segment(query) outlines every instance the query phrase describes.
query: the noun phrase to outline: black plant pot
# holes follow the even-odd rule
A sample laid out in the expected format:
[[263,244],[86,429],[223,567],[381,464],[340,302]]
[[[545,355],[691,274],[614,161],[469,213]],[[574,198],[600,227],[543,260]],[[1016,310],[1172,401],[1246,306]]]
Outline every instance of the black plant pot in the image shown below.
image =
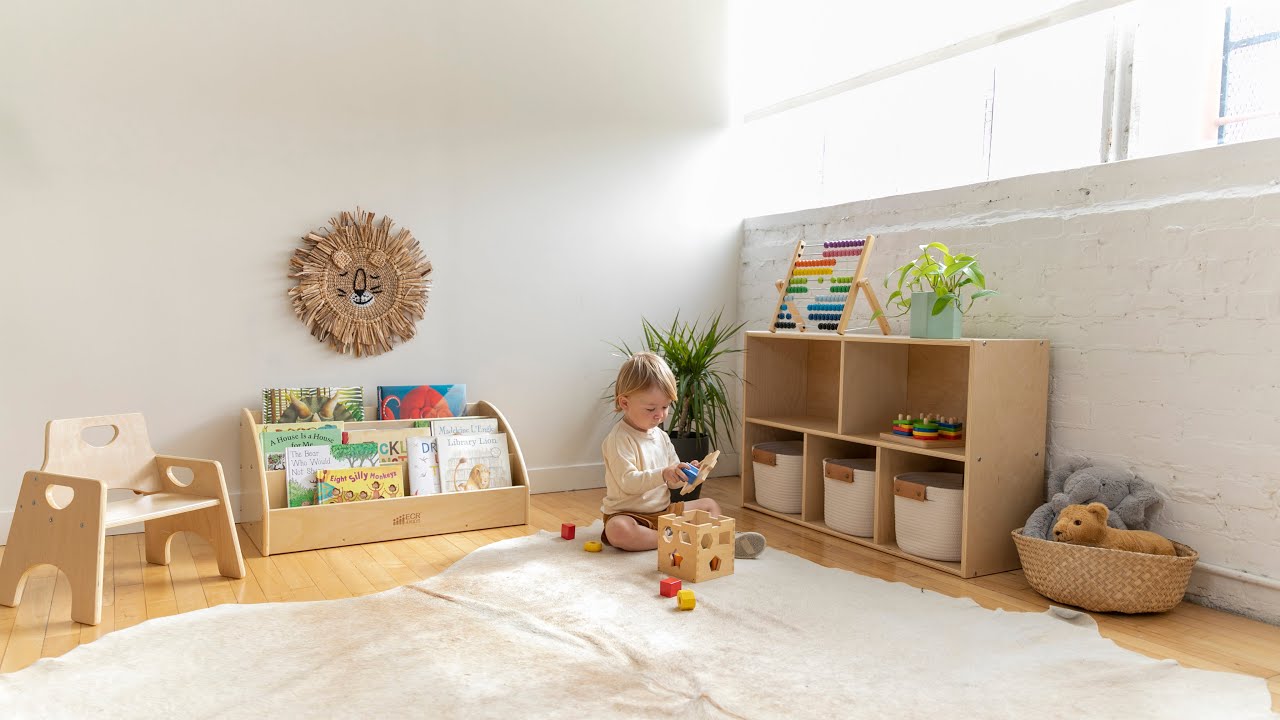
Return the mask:
[[[683,433],[675,431],[669,431],[669,436],[681,462],[701,461],[710,451],[710,441],[709,436],[703,433]],[[702,490],[702,485],[685,495],[680,495],[680,489],[671,489],[671,503],[698,499]]]

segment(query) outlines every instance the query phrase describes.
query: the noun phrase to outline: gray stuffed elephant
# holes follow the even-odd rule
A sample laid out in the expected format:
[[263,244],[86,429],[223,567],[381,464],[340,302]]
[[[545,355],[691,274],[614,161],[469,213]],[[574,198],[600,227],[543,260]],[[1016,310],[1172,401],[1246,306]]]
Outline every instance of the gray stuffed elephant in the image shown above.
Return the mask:
[[1034,511],[1025,524],[1022,534],[1053,541],[1052,530],[1060,512],[1069,505],[1100,502],[1109,507],[1108,526],[1118,529],[1147,529],[1147,509],[1159,499],[1152,485],[1126,470],[1111,467],[1091,465],[1088,461],[1076,461],[1065,465],[1052,472],[1047,483],[1049,501]]

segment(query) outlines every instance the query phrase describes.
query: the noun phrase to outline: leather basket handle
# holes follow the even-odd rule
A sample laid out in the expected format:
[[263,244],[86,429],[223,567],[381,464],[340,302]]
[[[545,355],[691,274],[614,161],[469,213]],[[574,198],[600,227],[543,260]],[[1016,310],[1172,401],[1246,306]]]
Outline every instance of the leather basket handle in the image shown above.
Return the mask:
[[771,466],[776,466],[777,462],[776,453],[769,451],[756,448],[752,448],[752,461]]
[[854,483],[854,473],[853,468],[835,463],[826,463],[825,477],[834,480],[850,483]]
[[893,489],[895,496],[901,497],[912,500],[923,501],[927,501],[927,486],[922,484],[912,482],[898,479],[895,479]]

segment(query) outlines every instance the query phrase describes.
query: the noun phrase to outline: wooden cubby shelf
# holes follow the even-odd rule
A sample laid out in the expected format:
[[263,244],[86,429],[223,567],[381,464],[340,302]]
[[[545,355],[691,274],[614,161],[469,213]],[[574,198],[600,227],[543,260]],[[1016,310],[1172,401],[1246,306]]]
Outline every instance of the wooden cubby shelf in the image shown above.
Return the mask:
[[[775,440],[803,440],[802,511],[797,514],[775,512],[756,503],[752,454],[743,453],[742,486],[744,507],[967,578],[1019,568],[1016,550],[1009,536],[1043,500],[1047,414],[1049,342],[1041,339],[931,339],[891,336],[752,331],[744,336],[743,449]],[[961,561],[947,562],[918,557],[901,550],[895,538],[893,480],[897,474],[916,471],[960,472],[964,478]],[[876,458],[873,535],[866,539],[831,530],[824,521],[823,458]],[[899,413],[918,414],[924,412],[965,418],[965,446],[955,447],[915,447],[879,437]]]
[[[287,506],[284,470],[266,471],[262,470],[261,412],[247,409],[241,412],[241,523],[263,557],[277,554],[454,532],[526,524],[529,513],[527,469],[515,435],[502,413],[492,404],[482,401],[467,404],[466,415],[497,418],[499,432],[506,433],[513,486],[474,491],[291,508]],[[346,430],[412,428],[413,420],[345,422]]]

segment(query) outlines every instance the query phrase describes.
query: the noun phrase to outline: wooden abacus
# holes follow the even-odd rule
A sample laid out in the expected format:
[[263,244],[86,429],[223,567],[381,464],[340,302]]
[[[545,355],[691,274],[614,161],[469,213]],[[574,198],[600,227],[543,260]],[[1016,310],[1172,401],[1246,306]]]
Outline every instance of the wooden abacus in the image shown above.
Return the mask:
[[[798,241],[787,278],[778,282],[779,297],[770,329],[771,333],[781,329],[797,329],[802,332],[810,328],[807,321],[817,324],[815,329],[845,334],[852,308],[860,291],[866,296],[882,333],[889,336],[890,327],[870,283],[864,277],[864,270],[874,242],[874,236],[869,235],[864,238],[826,241],[820,247],[806,248],[803,240]],[[825,284],[826,288],[816,288],[812,286]],[[798,302],[805,306],[802,311]]]

